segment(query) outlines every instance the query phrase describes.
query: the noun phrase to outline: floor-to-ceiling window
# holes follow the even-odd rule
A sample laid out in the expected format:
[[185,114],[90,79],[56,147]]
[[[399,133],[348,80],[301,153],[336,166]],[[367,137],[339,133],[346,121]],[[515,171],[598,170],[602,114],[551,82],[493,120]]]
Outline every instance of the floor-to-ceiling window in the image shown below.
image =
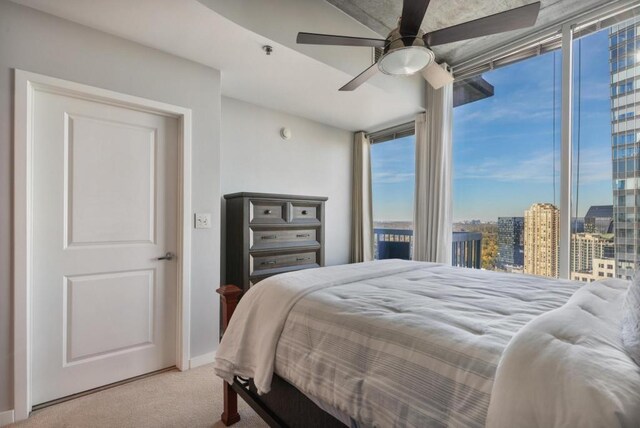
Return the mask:
[[632,18],[582,37],[577,37],[573,42],[573,195],[572,208],[575,216],[585,223],[583,230],[573,232],[571,242],[571,279],[590,281],[611,277],[630,279],[640,260],[640,236],[638,229],[640,214],[640,94],[638,83],[640,79],[640,19]]
[[406,126],[406,131],[402,134],[410,134],[397,137],[393,134],[386,138],[374,139],[371,149],[374,237],[374,255],[376,259],[384,259],[393,258],[410,259],[412,248],[412,229],[415,159],[415,137],[411,132],[412,124]]
[[[413,211],[415,180],[415,146],[414,123],[408,123],[370,136],[372,143],[371,148],[374,240],[374,258],[379,259],[411,259],[413,255]],[[460,230],[453,232],[452,264],[458,266],[481,268],[480,251],[481,233]]]
[[[483,233],[483,268],[564,277],[585,282],[614,277],[629,279],[640,264],[640,6],[611,6],[611,10],[582,22],[566,23],[560,32],[551,32],[544,38],[485,62],[468,65],[468,76],[480,76],[494,86],[494,93],[454,109],[454,230],[476,230]],[[561,82],[567,82],[563,91]]]
[[453,145],[453,201],[454,231],[478,232],[482,234],[482,269],[536,274],[554,277],[558,277],[560,120],[561,80],[561,57],[559,52],[553,51],[484,73],[481,77],[485,83],[493,86],[493,93],[454,108]]
[[[457,78],[454,88],[453,168],[454,261],[459,248],[463,259],[469,254],[455,242],[481,242],[481,264],[462,264],[492,270],[569,278],[588,281],[611,277],[630,278],[640,262],[640,6],[612,6],[609,15],[591,16],[584,22],[567,23],[539,39],[490,59],[481,59],[454,68]],[[414,186],[414,137],[406,134],[376,142],[372,147],[374,220],[377,258],[410,258],[412,249],[412,209]]]

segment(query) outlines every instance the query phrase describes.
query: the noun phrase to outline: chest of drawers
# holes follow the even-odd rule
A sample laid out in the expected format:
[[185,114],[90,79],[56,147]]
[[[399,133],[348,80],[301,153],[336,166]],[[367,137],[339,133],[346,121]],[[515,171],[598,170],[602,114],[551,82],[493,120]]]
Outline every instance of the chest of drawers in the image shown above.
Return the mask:
[[243,192],[225,195],[226,205],[226,283],[236,285],[246,290],[263,279],[276,274],[324,265],[324,237],[325,197],[300,196]]

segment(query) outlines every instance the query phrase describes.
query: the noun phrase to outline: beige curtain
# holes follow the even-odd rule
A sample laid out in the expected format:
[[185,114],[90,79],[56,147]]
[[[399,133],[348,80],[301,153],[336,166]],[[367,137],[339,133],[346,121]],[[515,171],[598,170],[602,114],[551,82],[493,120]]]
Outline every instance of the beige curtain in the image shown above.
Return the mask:
[[414,237],[413,260],[428,261],[448,264],[452,263],[452,140],[453,85],[449,84],[436,91],[428,85],[426,97],[427,105],[426,113],[419,114],[416,118],[416,148],[414,216]]
[[369,139],[364,132],[357,132],[354,137],[353,164],[352,197],[352,216],[351,239],[351,262],[353,263],[373,260],[373,240],[372,207],[371,172],[370,149],[370,144]]

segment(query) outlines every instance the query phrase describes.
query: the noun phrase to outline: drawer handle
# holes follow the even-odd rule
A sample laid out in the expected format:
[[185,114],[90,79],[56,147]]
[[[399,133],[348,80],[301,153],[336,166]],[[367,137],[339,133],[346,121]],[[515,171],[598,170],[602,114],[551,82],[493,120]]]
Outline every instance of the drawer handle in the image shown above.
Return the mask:
[[272,214],[272,210],[270,209],[266,209],[265,211],[264,209],[264,214],[267,215],[268,215]]
[[264,235],[266,236],[262,236],[261,239],[264,240],[277,239],[277,235]]
[[262,265],[273,265],[277,264],[277,261],[273,260],[271,261],[265,261],[260,264]]
[[299,238],[303,238],[310,237],[310,234],[306,233],[308,234],[297,234],[296,237]]
[[301,213],[303,215],[307,215],[308,213],[308,211],[306,210],[302,210]]
[[295,261],[303,261],[310,260],[310,258],[308,257],[299,257],[295,259],[297,260]]

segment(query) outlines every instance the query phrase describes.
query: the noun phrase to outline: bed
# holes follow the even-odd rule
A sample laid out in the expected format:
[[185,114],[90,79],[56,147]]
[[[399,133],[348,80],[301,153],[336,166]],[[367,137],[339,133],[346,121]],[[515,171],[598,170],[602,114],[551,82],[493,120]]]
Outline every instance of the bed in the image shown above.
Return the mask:
[[640,369],[623,350],[619,336],[621,305],[629,282],[613,279],[581,286],[578,282],[459,268],[430,263],[389,260],[291,272],[265,280],[242,296],[238,287],[228,286],[221,288],[225,332],[216,355],[216,373],[225,380],[225,411],[221,418],[227,426],[237,421],[236,394],[240,394],[271,426],[489,427],[538,426],[640,426]]

